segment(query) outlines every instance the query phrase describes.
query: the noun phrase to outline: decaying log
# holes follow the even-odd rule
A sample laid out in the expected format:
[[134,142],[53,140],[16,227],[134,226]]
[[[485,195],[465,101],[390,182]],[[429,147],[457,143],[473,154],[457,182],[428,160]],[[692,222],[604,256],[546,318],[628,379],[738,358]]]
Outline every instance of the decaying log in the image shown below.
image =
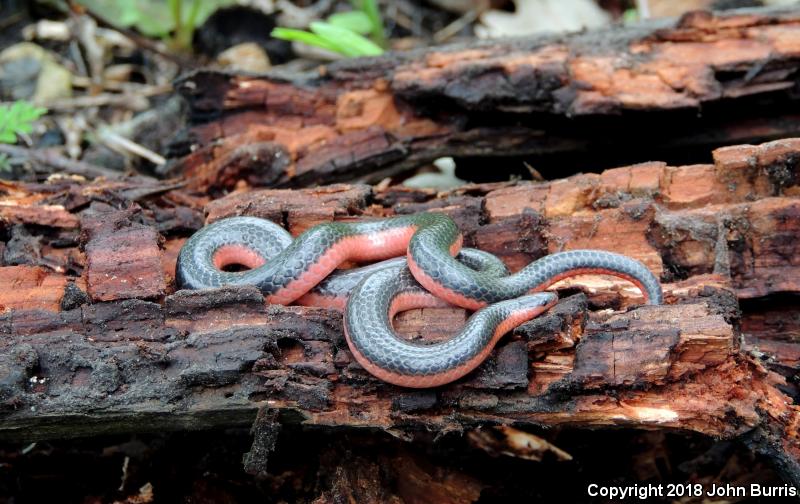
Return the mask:
[[[254,186],[297,187],[354,179],[377,180],[443,156],[477,157],[526,156],[528,160],[592,150],[594,162],[612,166],[615,160],[651,158],[688,149],[705,151],[718,145],[768,140],[799,135],[800,104],[797,91],[800,14],[796,11],[715,15],[700,12],[650,28],[632,27],[560,37],[483,42],[437,47],[363,60],[337,62],[310,74],[250,76],[201,71],[186,78],[177,86],[189,102],[193,123],[174,143],[174,173],[184,174],[193,189],[219,191],[244,183]],[[564,159],[537,167],[564,176],[592,166],[565,171]]]
[[[744,441],[770,455],[793,482],[800,483],[797,388],[787,376],[797,368],[798,340],[769,326],[780,305],[758,307],[768,294],[785,300],[787,314],[800,289],[800,168],[800,139],[751,145],[715,150],[714,164],[676,167],[654,162],[543,183],[525,182],[471,185],[446,193],[391,187],[378,189],[363,185],[324,186],[316,189],[243,191],[215,200],[178,186],[137,179],[83,183],[64,178],[43,185],[4,183],[0,213],[4,227],[0,328],[0,438],[19,440],[129,432],[250,425],[261,411],[261,433],[274,432],[274,423],[380,429],[406,439],[421,431],[465,431],[484,424],[673,429]],[[343,340],[339,313],[315,308],[268,306],[254,287],[174,292],[174,257],[186,237],[206,221],[241,214],[269,217],[296,234],[319,222],[425,211],[441,211],[453,216],[465,234],[465,243],[498,254],[513,270],[553,251],[589,246],[622,252],[642,260],[664,280],[668,305],[639,307],[639,292],[617,280],[586,278],[562,286],[562,300],[551,312],[515,330],[476,372],[449,386],[419,392],[380,383],[357,365]],[[405,313],[396,325],[408,337],[435,339],[446,337],[467,315],[456,308]],[[271,447],[267,434],[246,461],[251,471],[258,472]],[[738,306],[741,299],[749,311],[743,319]],[[780,354],[777,364],[769,359],[770,350]]]

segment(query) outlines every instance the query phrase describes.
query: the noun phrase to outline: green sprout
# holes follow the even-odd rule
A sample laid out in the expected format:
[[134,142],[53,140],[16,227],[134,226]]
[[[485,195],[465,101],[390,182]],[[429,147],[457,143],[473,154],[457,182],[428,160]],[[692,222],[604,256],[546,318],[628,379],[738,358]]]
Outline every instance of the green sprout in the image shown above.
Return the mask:
[[385,38],[385,31],[382,18],[378,7],[377,0],[352,0],[352,4],[357,10],[366,14],[370,21],[372,30],[370,34],[373,41],[380,46],[384,48],[387,47],[387,42]]
[[[31,102],[20,100],[10,104],[0,105],[0,143],[13,144],[17,142],[17,135],[29,135],[33,130],[33,122],[47,112],[47,109],[34,106]],[[0,156],[0,172],[9,172],[11,169],[9,158],[4,152]]]
[[639,11],[635,8],[631,8],[623,11],[622,19],[625,24],[630,24],[639,21]]
[[324,21],[313,21],[309,26],[310,31],[280,27],[274,28],[271,34],[274,38],[301,43],[317,47],[349,57],[376,56],[382,54],[386,43],[384,32],[383,22],[375,0],[353,0],[353,4],[356,10],[333,14]]
[[16,143],[17,139],[17,135],[30,134],[33,130],[33,122],[47,112],[47,109],[35,106],[29,102],[22,100],[18,100],[9,105],[0,105],[0,142],[10,144]]
[[181,50],[190,49],[195,29],[207,20],[214,12],[220,8],[234,4],[236,0],[78,0],[79,3],[118,28],[135,28],[145,36],[165,39],[171,47]]

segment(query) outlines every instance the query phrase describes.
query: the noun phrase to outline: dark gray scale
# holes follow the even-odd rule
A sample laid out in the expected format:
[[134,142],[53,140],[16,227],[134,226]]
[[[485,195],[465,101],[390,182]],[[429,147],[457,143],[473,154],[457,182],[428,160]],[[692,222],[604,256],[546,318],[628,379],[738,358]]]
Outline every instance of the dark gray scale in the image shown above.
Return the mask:
[[433,344],[422,344],[405,340],[395,333],[388,315],[392,300],[402,293],[422,293],[427,292],[415,281],[407,267],[395,266],[375,272],[367,279],[359,283],[350,296],[345,313],[345,324],[350,342],[368,361],[385,370],[406,376],[426,376],[437,375],[451,370],[469,361],[479,355],[491,341],[498,325],[512,313],[524,308],[546,306],[555,301],[556,295],[552,293],[538,293],[498,303],[480,310],[472,315],[462,330],[449,340]]
[[[311,292],[320,295],[328,297],[347,297],[357,284],[374,272],[389,268],[405,267],[407,263],[406,257],[398,257],[369,265],[333,273],[317,285]],[[508,274],[508,269],[500,259],[492,254],[475,249],[463,248],[456,257],[457,261],[471,268],[493,276],[504,276]]]
[[[189,238],[180,251],[176,266],[176,281],[179,288],[196,289],[219,287],[226,285],[255,285],[266,295],[274,294],[299,277],[318,261],[325,252],[343,238],[355,236],[366,236],[381,231],[412,226],[419,228],[434,225],[456,228],[451,218],[439,213],[424,213],[414,215],[351,223],[326,223],[311,228],[295,239],[281,227],[268,220],[255,217],[235,217],[222,219],[204,227]],[[261,267],[239,272],[227,272],[217,269],[213,263],[214,253],[224,245],[242,245],[262,256],[266,263]]]
[[547,282],[554,277],[575,269],[592,268],[598,268],[624,275],[638,280],[643,286],[648,297],[649,304],[661,304],[663,300],[662,288],[658,280],[644,264],[629,257],[611,252],[598,250],[574,250],[548,255],[532,263],[514,275],[506,277],[509,284],[514,284],[515,289],[525,291]]
[[[409,244],[409,252],[418,266],[437,283],[464,296],[489,304],[520,296],[558,275],[580,268],[600,268],[635,278],[643,284],[651,304],[661,304],[663,297],[659,282],[643,264],[631,258],[610,252],[590,250],[576,250],[549,255],[532,263],[514,275],[506,275],[505,271],[478,271],[453,259],[448,250],[461,234],[452,219],[441,213],[423,213],[378,220],[354,223],[330,223],[316,226],[293,240],[285,230],[269,221],[251,217],[235,217],[218,221],[200,230],[188,240],[179,254],[176,270],[178,286],[184,288],[205,288],[226,285],[256,285],[267,295],[274,294],[307,271],[331,247],[345,237],[371,234],[379,231],[412,226],[417,229]],[[229,244],[243,245],[262,255],[267,262],[264,266],[243,272],[224,272],[217,269],[212,262],[214,252],[220,247]]]
[[227,272],[217,269],[212,260],[215,252],[225,245],[242,245],[254,251],[266,260],[271,260],[288,247],[294,238],[284,229],[268,220],[254,217],[235,217],[217,221],[199,230],[183,246],[179,254],[176,266],[176,282],[180,288],[196,289],[216,287],[227,285],[258,285],[264,281],[261,268],[240,272]]
[[662,304],[663,294],[659,281],[643,263],[632,258],[611,252],[598,250],[574,250],[552,254],[535,261],[513,275],[489,275],[475,271],[455,261],[443,252],[458,236],[458,230],[445,225],[438,225],[422,228],[413,236],[409,244],[409,253],[417,265],[437,283],[464,296],[490,304],[524,295],[540,285],[548,283],[554,277],[577,269],[590,268],[599,268],[634,278],[643,285],[647,295],[649,304]]

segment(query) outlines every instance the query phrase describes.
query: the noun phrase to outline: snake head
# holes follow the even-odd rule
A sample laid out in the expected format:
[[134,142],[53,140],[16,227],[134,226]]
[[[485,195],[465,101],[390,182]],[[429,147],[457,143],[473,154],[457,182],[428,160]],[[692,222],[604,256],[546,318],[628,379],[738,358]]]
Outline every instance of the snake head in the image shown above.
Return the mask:
[[549,292],[540,292],[523,296],[491,305],[483,310],[495,313],[499,318],[499,323],[495,331],[495,335],[501,335],[506,333],[518,326],[533,319],[553,306],[558,301],[558,297],[555,293]]
[[512,311],[522,310],[539,309],[539,312],[547,310],[555,304],[558,300],[557,294],[552,292],[539,292],[526,295],[520,297],[502,302],[507,303]]

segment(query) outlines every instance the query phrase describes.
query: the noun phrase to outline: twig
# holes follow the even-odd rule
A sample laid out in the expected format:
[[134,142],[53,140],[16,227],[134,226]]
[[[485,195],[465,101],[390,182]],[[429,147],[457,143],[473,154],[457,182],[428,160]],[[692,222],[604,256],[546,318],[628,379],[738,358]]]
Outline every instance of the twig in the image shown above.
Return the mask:
[[97,21],[90,17],[77,15],[70,18],[69,26],[80,44],[83,47],[89,70],[89,78],[91,79],[94,89],[101,89],[103,80],[104,62],[105,49],[98,44],[96,33],[97,27]]
[[434,34],[432,39],[437,43],[443,43],[455,35],[465,27],[475,21],[480,13],[478,9],[471,9],[455,20]]
[[[132,94],[138,94],[150,96],[167,93],[172,91],[172,83],[156,84],[145,84],[130,82],[123,82],[112,80],[106,80],[103,84],[103,90],[107,92],[118,92]],[[78,75],[73,75],[72,82],[73,87],[82,88],[89,88],[92,82],[86,77]]]
[[99,26],[116,30],[121,33],[132,41],[139,47],[145,50],[155,53],[185,69],[190,69],[196,66],[191,59],[172,54],[164,50],[152,41],[142,36],[130,29],[116,26],[101,16],[87,9],[80,9],[87,15],[95,20]]
[[391,5],[392,10],[390,11],[389,15],[396,25],[397,25],[412,32],[412,35],[416,36],[420,35],[415,30],[414,22],[405,9],[404,11],[402,2],[392,2]]
[[[143,110],[149,107],[149,103],[146,98],[172,92],[172,83],[157,85],[136,85],[128,83],[113,85],[108,80],[105,87],[122,93],[112,93],[108,92],[90,96],[83,96],[54,100],[45,104],[48,109],[62,111],[88,107],[112,105],[125,107],[137,111]],[[75,77],[74,85],[82,87],[91,84],[89,80],[85,78]]]
[[[75,40],[71,40],[69,44],[69,49],[70,53],[79,73],[79,76],[88,80],[91,82],[89,70],[83,57],[80,50],[79,43]],[[90,85],[86,87],[92,87]]]
[[0,144],[0,152],[12,156],[31,160],[57,169],[66,172],[80,175],[91,178],[98,177],[105,177],[111,179],[121,178],[123,174],[113,170],[81,161],[70,159],[48,150],[29,149],[12,145]]
[[126,200],[137,201],[154,195],[166,193],[173,190],[182,188],[186,186],[187,182],[183,180],[174,183],[160,182],[157,185],[149,186],[138,185],[129,189],[123,190],[120,193]]
[[148,97],[166,93],[171,90],[171,86],[153,86],[136,93],[124,93],[120,94],[110,93],[104,93],[92,96],[83,96],[54,100],[44,105],[50,110],[63,111],[67,111],[80,108],[111,105],[124,107],[136,111],[140,111],[148,108],[149,104],[146,99]]
[[139,144],[112,131],[107,129],[99,131],[98,139],[110,148],[123,154],[133,154],[146,159],[157,165],[162,165],[166,164],[166,159],[157,153]]
[[18,22],[24,18],[23,12],[15,12],[0,21],[0,29],[3,29],[14,24]]

